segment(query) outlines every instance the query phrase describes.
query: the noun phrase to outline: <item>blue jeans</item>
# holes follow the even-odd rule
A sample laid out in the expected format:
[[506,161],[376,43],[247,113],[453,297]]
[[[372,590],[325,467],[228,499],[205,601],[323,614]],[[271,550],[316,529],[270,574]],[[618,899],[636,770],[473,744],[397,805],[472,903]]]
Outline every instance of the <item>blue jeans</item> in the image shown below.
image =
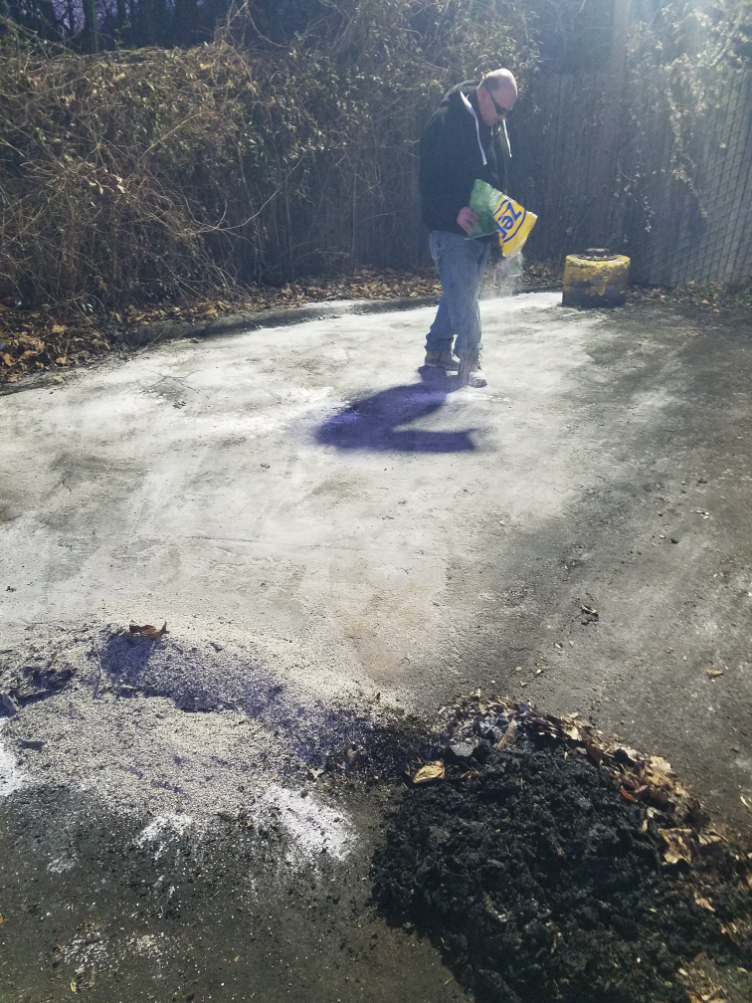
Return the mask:
[[426,339],[426,352],[439,353],[452,349],[452,338],[456,336],[454,350],[457,355],[471,355],[481,350],[481,326],[478,299],[480,285],[490,252],[490,243],[442,231],[431,231],[429,238],[430,251],[438,271],[442,287],[442,294],[437,313]]

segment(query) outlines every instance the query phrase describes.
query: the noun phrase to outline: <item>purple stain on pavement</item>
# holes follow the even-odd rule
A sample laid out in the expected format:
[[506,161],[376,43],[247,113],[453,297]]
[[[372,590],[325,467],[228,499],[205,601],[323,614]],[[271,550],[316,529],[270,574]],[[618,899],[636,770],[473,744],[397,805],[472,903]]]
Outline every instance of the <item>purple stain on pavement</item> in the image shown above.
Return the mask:
[[424,368],[421,372],[422,383],[396,386],[354,402],[327,420],[316,432],[316,441],[322,445],[331,445],[342,450],[367,449],[377,451],[444,453],[471,451],[476,448],[471,437],[472,429],[452,431],[434,431],[401,427],[437,411],[445,404],[448,394],[457,388],[457,378],[446,376],[441,370]]

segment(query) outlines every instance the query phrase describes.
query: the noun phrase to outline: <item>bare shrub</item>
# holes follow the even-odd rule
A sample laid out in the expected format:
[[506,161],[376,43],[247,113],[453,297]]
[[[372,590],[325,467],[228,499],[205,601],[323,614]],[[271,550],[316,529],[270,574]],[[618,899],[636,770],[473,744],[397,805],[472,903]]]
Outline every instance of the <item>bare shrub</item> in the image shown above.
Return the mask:
[[238,281],[282,281],[312,272],[350,270],[360,265],[411,265],[423,255],[415,187],[416,145],[423,122],[448,84],[504,62],[523,76],[535,53],[517,43],[526,30],[513,5],[494,0],[479,4],[466,0],[331,0],[325,17],[291,47],[273,46],[259,36],[250,8],[242,7],[211,43],[189,50],[148,49],[86,56],[25,38],[6,21],[0,40],[0,283],[34,303],[76,302],[113,307],[128,301],[180,298]]

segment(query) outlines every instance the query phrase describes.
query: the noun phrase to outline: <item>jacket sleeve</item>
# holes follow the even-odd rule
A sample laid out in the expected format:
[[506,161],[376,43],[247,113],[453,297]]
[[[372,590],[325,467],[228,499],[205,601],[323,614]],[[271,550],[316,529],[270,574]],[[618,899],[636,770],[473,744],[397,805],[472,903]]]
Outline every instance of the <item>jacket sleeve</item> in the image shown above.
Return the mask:
[[439,113],[433,116],[423,132],[420,143],[419,184],[424,218],[456,228],[457,215],[462,208],[468,204],[472,185],[468,187],[457,160],[456,138],[453,144],[443,116]]

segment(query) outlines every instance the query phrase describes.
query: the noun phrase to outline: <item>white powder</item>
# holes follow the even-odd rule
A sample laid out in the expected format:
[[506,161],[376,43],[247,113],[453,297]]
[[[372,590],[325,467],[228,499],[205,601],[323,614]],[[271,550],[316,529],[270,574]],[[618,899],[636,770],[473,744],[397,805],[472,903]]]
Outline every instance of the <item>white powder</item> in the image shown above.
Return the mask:
[[47,864],[47,871],[56,874],[62,874],[74,868],[76,863],[76,861],[69,858],[59,857],[55,857]]
[[136,846],[143,846],[148,843],[157,844],[154,859],[158,859],[166,849],[170,839],[180,837],[188,831],[194,823],[193,817],[186,814],[169,813],[158,816],[142,830],[135,840]]
[[6,721],[0,721],[0,797],[6,797],[23,786],[25,779],[18,767],[13,756],[4,749],[2,742],[2,737],[1,733]]
[[276,809],[279,822],[293,841],[292,862],[316,862],[323,852],[338,861],[344,860],[351,852],[355,838],[354,828],[349,820],[344,817],[342,812],[325,806],[313,796],[302,797],[289,789],[273,784],[266,791],[262,802],[271,809]]

